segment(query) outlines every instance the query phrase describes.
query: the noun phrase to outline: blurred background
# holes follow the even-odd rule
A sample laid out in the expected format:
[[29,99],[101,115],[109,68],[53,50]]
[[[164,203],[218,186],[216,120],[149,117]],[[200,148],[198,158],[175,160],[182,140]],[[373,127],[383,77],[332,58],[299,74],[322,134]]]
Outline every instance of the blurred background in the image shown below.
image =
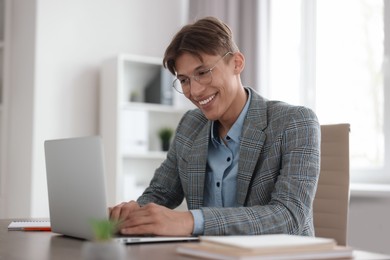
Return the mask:
[[[140,135],[147,132],[145,139],[149,146],[146,151],[130,153],[130,160],[159,164],[166,154],[159,152],[157,133],[161,125],[158,118],[168,118],[171,125],[175,124],[185,110],[191,107],[184,98],[174,94],[171,104],[150,105],[141,100],[127,100],[130,110],[147,112],[146,128],[111,124],[107,117],[120,118],[122,114],[110,98],[110,89],[119,95],[123,94],[121,73],[142,75],[138,71],[160,70],[162,56],[173,35],[185,24],[207,15],[215,15],[231,26],[236,42],[246,58],[246,67],[242,76],[244,85],[252,86],[266,98],[282,100],[293,104],[309,106],[316,111],[321,124],[336,123],[350,123],[351,191],[349,226],[350,245],[373,251],[389,253],[390,229],[390,172],[389,168],[390,156],[390,69],[389,64],[390,42],[390,1],[381,0],[179,0],[112,0],[0,0],[0,218],[29,217],[48,217],[48,207],[43,142],[48,139],[93,135],[107,135],[106,146],[114,145],[114,152],[122,147],[123,136],[117,136],[117,129],[132,129]],[[153,174],[153,170],[140,166],[135,170],[139,176],[125,174],[132,169],[127,159],[108,171],[110,203],[125,199],[134,199]],[[129,113],[131,118],[145,118],[139,114]],[[112,75],[106,81],[104,75]],[[115,158],[124,154],[114,154]]]

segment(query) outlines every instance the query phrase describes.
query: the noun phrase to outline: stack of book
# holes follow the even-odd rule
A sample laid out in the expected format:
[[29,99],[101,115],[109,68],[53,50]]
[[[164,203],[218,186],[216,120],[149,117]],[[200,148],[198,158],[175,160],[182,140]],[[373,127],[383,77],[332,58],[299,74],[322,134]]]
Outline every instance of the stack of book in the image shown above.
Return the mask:
[[210,259],[252,260],[282,260],[287,259],[292,260],[311,259],[349,259],[353,257],[353,250],[348,247],[338,246],[334,239],[313,237],[278,234],[273,234],[269,235],[249,236],[200,236],[200,243],[196,243],[184,244],[177,247],[177,252],[180,254],[193,256]]

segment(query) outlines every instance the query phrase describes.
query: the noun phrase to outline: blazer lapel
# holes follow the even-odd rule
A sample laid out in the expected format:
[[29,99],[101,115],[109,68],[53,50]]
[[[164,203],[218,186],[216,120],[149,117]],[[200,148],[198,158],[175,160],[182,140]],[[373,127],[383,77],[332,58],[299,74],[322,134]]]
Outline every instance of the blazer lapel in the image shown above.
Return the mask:
[[244,206],[250,187],[252,176],[254,173],[267,135],[262,131],[266,128],[267,124],[266,104],[263,98],[250,89],[252,93],[252,99],[244,123],[241,136],[240,145],[240,158],[238,167],[237,186],[237,201],[239,206]]
[[[258,162],[262,148],[266,139],[266,135],[263,131],[267,125],[267,110],[265,100],[250,88],[247,89],[252,93],[251,102],[244,123],[241,136],[240,157],[238,168],[237,185],[237,201],[240,206],[244,206],[248,192],[250,188],[250,184]],[[187,201],[189,209],[198,209],[203,206],[203,200],[208,150],[208,146],[211,123],[209,120],[194,141],[191,152],[188,156],[187,174],[188,178],[188,188]]]

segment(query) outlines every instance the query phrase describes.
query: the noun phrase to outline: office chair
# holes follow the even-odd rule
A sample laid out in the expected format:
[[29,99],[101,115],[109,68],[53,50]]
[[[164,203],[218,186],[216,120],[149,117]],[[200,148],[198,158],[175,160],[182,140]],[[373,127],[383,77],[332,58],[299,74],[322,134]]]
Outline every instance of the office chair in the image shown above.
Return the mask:
[[350,192],[349,191],[349,140],[350,124],[337,124],[335,125],[321,125],[321,158],[320,175],[316,195],[314,199],[313,206],[315,236],[331,238],[335,239],[338,245],[347,245],[347,235],[348,213]]

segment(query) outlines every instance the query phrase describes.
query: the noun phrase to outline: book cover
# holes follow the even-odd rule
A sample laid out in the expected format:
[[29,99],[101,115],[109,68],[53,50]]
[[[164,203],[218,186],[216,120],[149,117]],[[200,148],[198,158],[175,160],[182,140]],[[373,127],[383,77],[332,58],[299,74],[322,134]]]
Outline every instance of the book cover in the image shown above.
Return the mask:
[[251,252],[240,252],[232,250],[226,250],[226,247],[216,248],[205,247],[202,243],[197,244],[185,244],[177,247],[177,253],[184,255],[191,256],[208,259],[225,260],[307,260],[334,259],[353,259],[353,252],[352,248],[339,246],[335,246],[334,248],[326,250],[321,250],[294,252],[281,252],[279,253],[276,251],[272,253],[263,253],[259,252],[255,253]]
[[289,252],[293,251],[318,250],[328,249],[333,248],[336,244],[335,240],[330,238],[323,238],[315,237],[280,234],[271,234],[267,235],[243,236],[204,236],[200,238],[201,241],[206,243],[223,245],[236,250],[242,249],[242,250],[254,252],[260,251],[261,252],[272,252],[276,250],[279,252],[284,251]]
[[200,243],[196,244],[181,245],[177,248],[177,252],[181,254],[213,259],[249,260],[256,259],[261,259],[266,260],[271,259],[275,260],[292,259],[333,259],[348,258],[352,257],[353,250],[350,248],[337,246],[334,239],[310,237],[287,235],[263,235],[259,236],[228,236],[200,237]]

